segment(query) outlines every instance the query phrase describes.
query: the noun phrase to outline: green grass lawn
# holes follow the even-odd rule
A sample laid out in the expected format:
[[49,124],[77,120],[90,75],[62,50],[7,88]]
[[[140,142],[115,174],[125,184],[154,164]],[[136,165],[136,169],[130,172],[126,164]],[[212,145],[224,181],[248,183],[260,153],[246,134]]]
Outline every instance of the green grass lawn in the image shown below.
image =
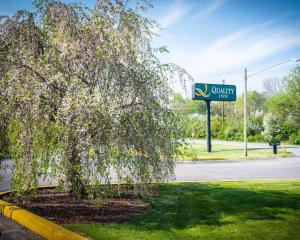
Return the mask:
[[294,181],[283,180],[281,181],[263,181],[200,183],[177,183],[163,184],[159,185],[158,195],[151,200],[151,209],[144,214],[126,223],[120,224],[84,224],[68,225],[67,227],[76,232],[83,233],[95,240],[106,239],[111,239],[134,240],[140,239],[151,240],[177,239],[192,240],[198,239],[209,240],[217,239],[262,240],[295,240],[300,239],[300,180]]
[[[211,154],[207,152],[206,145],[200,144],[196,144],[194,145],[184,145],[179,148],[178,155],[178,160],[203,160],[216,157],[219,157],[227,159],[240,159],[244,157],[244,152],[243,147],[236,146],[222,145],[213,145]],[[269,149],[249,148],[248,153],[248,158],[261,158],[274,157],[273,150]],[[284,153],[281,149],[278,152],[277,156],[282,157],[290,156],[293,154],[289,152]]]

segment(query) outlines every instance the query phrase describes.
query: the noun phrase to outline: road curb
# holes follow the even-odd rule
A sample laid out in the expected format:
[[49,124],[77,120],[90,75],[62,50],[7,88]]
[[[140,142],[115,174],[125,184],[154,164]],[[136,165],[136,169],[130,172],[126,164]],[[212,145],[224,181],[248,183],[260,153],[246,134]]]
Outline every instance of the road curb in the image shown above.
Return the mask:
[[192,161],[196,161],[211,160],[226,160],[226,158],[224,157],[216,157],[202,156],[204,157],[199,157],[195,158],[189,157],[177,158],[176,162],[177,160],[177,162]]
[[198,162],[218,160],[230,160],[228,161],[235,160],[259,160],[272,159],[272,160],[284,158],[287,158],[298,157],[292,154],[293,155],[287,156],[273,156],[275,155],[268,157],[259,157],[251,156],[238,158],[222,157],[214,157],[204,156],[195,158],[187,157],[180,158],[176,158],[176,162],[180,163],[195,162],[193,163]]
[[[4,201],[0,199],[0,213],[9,218],[17,222],[30,230],[35,233],[47,239],[52,240],[87,240],[87,239],[71,231],[66,229],[61,226],[56,224],[37,215],[30,212],[19,207]],[[11,193],[13,191],[8,191],[0,193],[0,197],[1,196]]]

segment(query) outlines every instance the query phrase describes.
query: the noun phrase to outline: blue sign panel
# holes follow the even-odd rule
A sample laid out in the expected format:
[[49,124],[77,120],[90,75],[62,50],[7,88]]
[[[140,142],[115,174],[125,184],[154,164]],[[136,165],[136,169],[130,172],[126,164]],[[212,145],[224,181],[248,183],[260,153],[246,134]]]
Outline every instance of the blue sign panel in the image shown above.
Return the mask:
[[236,101],[236,86],[234,85],[213,84],[199,83],[195,83],[193,86],[193,100],[197,100],[216,101]]

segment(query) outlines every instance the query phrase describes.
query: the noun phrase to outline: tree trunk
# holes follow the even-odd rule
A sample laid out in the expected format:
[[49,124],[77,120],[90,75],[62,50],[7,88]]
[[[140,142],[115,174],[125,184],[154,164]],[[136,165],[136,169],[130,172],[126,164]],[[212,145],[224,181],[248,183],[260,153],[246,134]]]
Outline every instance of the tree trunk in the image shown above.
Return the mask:
[[75,195],[77,199],[84,197],[85,193],[85,186],[80,176],[81,167],[81,163],[79,158],[78,157],[78,153],[76,149],[76,145],[75,140],[74,138],[71,145],[72,150],[72,154],[70,159],[69,162],[69,167],[67,173],[67,178],[69,183],[71,184],[70,189],[70,193]]

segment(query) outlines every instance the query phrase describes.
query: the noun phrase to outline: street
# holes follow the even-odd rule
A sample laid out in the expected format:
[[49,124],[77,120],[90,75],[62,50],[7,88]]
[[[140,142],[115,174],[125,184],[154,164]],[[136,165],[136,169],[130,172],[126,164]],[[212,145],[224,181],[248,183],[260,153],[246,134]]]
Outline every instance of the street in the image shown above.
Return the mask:
[[291,179],[300,178],[300,157],[291,157],[289,158],[271,159],[249,160],[227,160],[205,161],[182,163],[177,163],[175,171],[176,177],[176,181],[205,181],[228,180],[240,180],[283,179]]
[[[177,163],[175,171],[176,181],[205,181],[228,180],[250,180],[273,179],[291,179],[300,178],[300,147],[292,146],[286,146],[287,150],[293,152],[294,156],[286,158],[267,159],[247,160],[224,160]],[[235,146],[243,146],[243,142],[232,142],[213,140],[212,143],[212,147],[216,144]],[[248,148],[270,148],[269,144],[263,143],[248,143]],[[191,140],[186,142],[189,144],[204,144],[206,140]]]
[[[200,181],[247,180],[278,179],[293,179],[300,178],[300,147],[288,146],[287,150],[294,153],[293,157],[284,158],[268,159],[246,160],[223,160],[209,161],[187,162],[177,162],[175,170],[176,181]],[[10,189],[10,183],[11,171],[10,167],[11,162],[5,161],[1,163],[9,166],[5,170],[1,169],[0,174],[1,178],[0,183],[0,191],[2,191]],[[220,144],[236,146],[240,146],[244,143],[238,142],[213,141],[213,144]],[[254,148],[268,148],[268,144],[258,143],[249,143],[249,147]],[[52,184],[46,180],[40,180],[40,185],[45,185]],[[196,144],[204,143],[204,140],[195,140]]]

